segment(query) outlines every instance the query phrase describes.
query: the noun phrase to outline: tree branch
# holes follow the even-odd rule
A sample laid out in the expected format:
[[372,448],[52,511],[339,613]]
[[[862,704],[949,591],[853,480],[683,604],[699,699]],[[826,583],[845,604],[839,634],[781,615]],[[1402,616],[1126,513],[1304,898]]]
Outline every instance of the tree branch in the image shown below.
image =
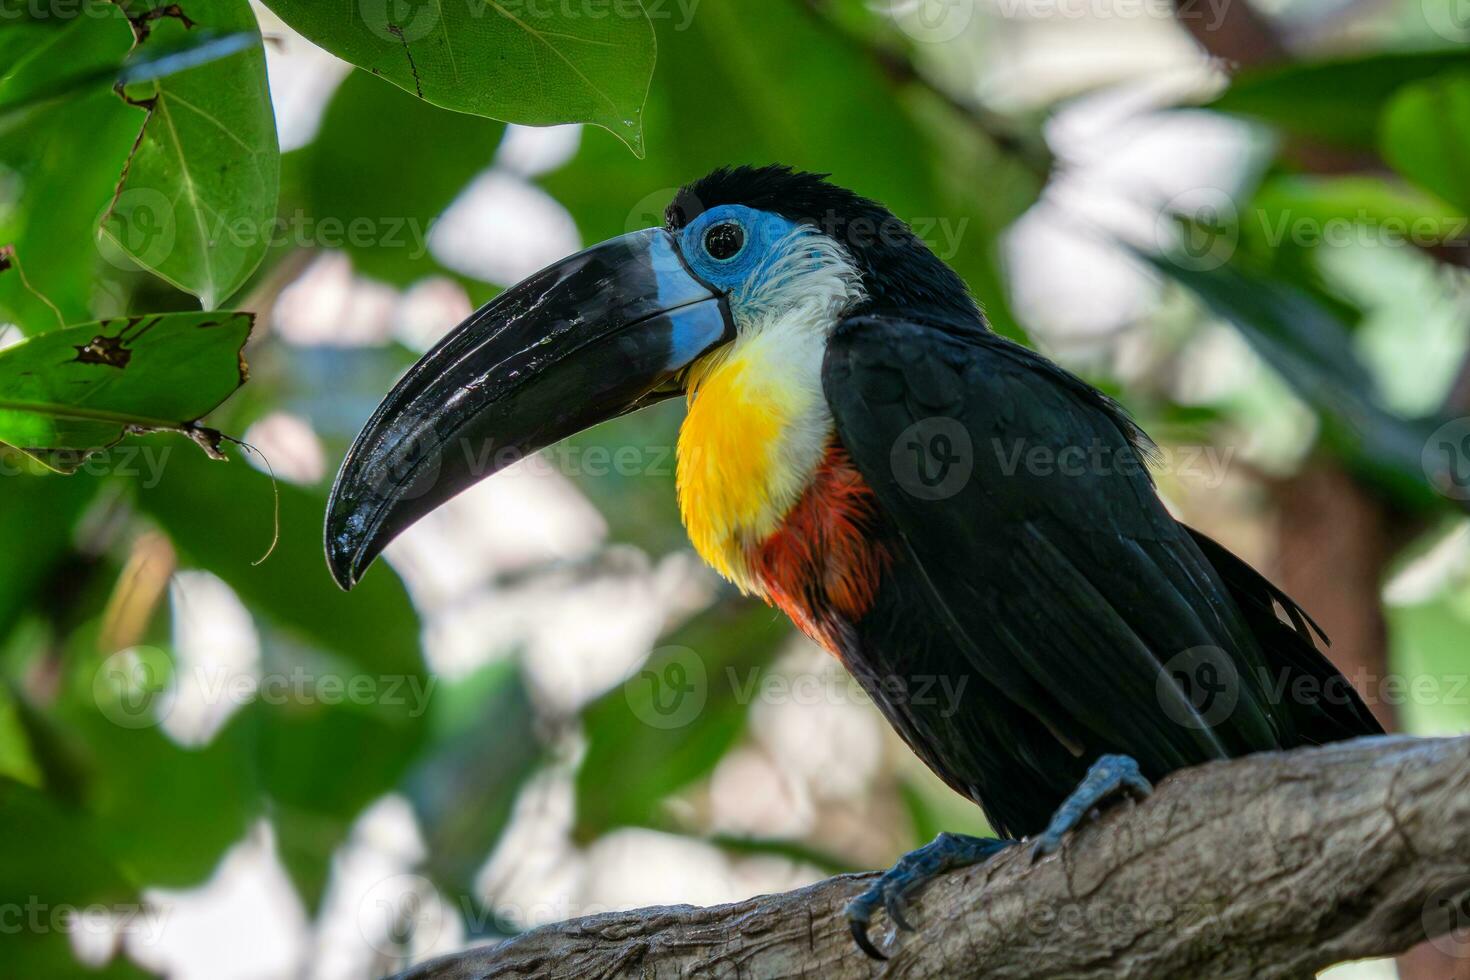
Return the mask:
[[[949,873],[914,902],[915,933],[901,933],[885,966],[857,952],[842,916],[843,906],[872,881],[872,874],[837,876],[802,889],[719,907],[659,907],[599,915],[544,927],[503,943],[431,961],[399,974],[399,980],[468,980],[489,977],[775,977],[968,976],[1005,980],[1024,978],[1296,978],[1345,959],[1394,954],[1428,937],[1470,957],[1466,936],[1450,933],[1470,916],[1470,737],[1432,740],[1392,736],[1216,763],[1175,773],[1139,806],[1118,805],[1074,836],[1058,854],[1031,867],[1024,848],[1015,848],[985,866]],[[887,918],[875,922],[874,937],[885,937]]]

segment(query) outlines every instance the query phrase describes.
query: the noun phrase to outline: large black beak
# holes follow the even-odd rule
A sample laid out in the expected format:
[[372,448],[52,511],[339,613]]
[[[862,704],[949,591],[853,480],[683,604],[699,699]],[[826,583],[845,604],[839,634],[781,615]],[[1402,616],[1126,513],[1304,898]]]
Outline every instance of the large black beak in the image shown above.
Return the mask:
[[705,352],[733,337],[733,324],[723,296],[697,278],[685,263],[671,233],[655,228],[622,236],[567,258],[507,290],[467,319],[411,368],[374,413],[350,449],[334,484],[326,514],[326,552],[332,575],[341,587],[349,590],[384,547],[408,526],[452,497],[523,456],[588,427],[678,393],[682,371]]

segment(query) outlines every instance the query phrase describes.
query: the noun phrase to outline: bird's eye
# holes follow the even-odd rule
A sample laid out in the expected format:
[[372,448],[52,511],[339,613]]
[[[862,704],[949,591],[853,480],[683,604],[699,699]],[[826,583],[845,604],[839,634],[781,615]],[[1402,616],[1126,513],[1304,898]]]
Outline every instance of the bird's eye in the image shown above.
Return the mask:
[[704,238],[704,248],[711,257],[717,260],[728,260],[740,252],[745,242],[745,234],[740,225],[734,222],[723,222],[713,226],[706,231]]

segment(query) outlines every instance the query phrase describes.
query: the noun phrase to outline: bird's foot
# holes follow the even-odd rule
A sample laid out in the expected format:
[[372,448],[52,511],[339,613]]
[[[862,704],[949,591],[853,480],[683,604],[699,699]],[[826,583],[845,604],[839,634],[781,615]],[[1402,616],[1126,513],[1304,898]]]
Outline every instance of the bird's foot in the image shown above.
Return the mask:
[[1152,785],[1141,773],[1136,761],[1130,757],[1121,755],[1104,755],[1093,764],[1080,784],[1055,812],[1046,830],[1035,839],[1031,851],[1032,862],[1059,849],[1065,835],[1082,823],[1088,814],[1113,797],[1123,795],[1136,800],[1142,800],[1152,793]]
[[845,912],[856,944],[870,957],[881,961],[888,958],[869,939],[868,930],[873,912],[882,906],[898,928],[911,931],[913,927],[906,918],[909,899],[936,877],[949,870],[978,864],[1016,842],[948,833],[941,833],[930,843],[905,855],[870,887],[847,905]]

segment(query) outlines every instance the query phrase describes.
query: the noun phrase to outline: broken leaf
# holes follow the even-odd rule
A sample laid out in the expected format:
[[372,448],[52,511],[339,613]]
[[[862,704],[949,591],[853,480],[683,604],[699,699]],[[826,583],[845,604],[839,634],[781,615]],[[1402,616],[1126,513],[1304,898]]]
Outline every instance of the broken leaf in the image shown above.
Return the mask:
[[172,313],[111,319],[52,331],[0,351],[0,440],[63,472],[74,472],[88,453],[110,446],[131,430],[168,430],[182,432],[209,449],[217,437],[196,422],[226,399],[247,377],[241,352],[253,322],[253,313],[226,313]]
[[147,111],[147,118],[101,228],[133,261],[200,299],[204,309],[213,309],[241,286],[263,258],[273,230],[280,170],[276,130],[266,81],[264,53],[253,13],[245,0],[194,0],[180,7],[158,8],[158,17],[133,19],[136,42],[133,60],[149,49],[182,51],[190,35],[208,34],[216,38],[246,33],[253,39],[247,48],[170,75],[126,88],[127,100]]

